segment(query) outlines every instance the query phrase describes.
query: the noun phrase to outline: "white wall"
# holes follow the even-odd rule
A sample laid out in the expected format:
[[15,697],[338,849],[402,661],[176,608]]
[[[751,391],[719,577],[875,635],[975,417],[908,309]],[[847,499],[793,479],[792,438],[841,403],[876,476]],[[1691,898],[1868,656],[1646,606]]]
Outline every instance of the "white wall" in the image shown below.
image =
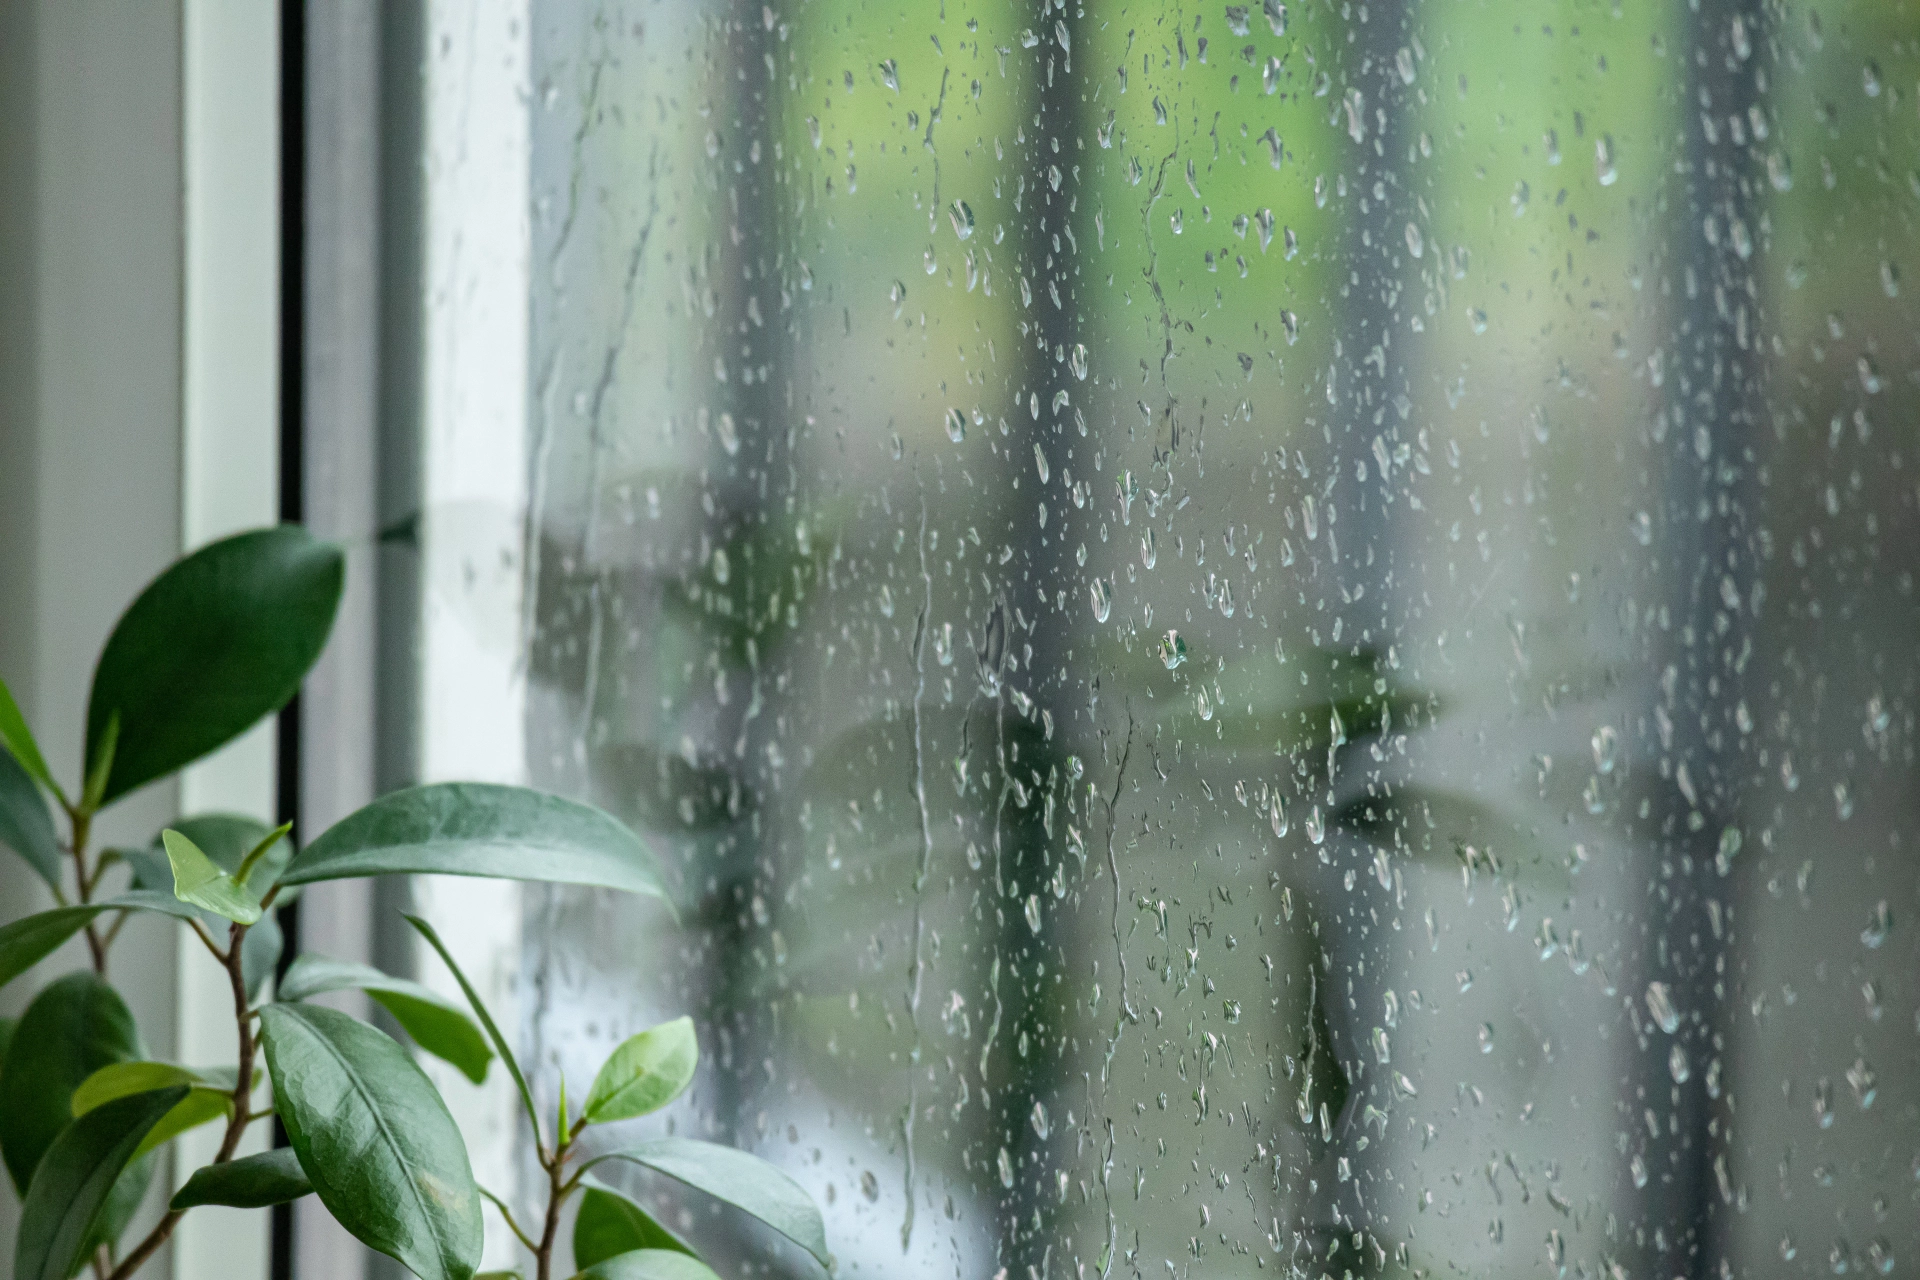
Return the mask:
[[[173,0],[114,5],[15,0],[0,7],[0,234],[0,534],[0,668],[29,716],[53,767],[71,782],[77,777],[91,660],[131,594],[172,558],[180,544],[181,289],[180,9]],[[152,1052],[174,1053],[174,940],[168,923],[130,922],[113,954],[113,976],[135,1010]],[[175,811],[175,787],[154,786],[112,809],[98,828],[103,842],[144,840]],[[8,855],[0,863],[0,910],[8,918],[49,905],[44,890]],[[46,979],[85,962],[79,949],[69,947],[0,993],[0,1012],[15,1014]],[[0,1190],[0,1236],[11,1242],[18,1206],[10,1188]]]
[[[56,771],[75,782],[92,660],[122,607],[181,550],[240,527],[273,521],[277,504],[277,7],[234,0],[155,0],[110,4],[10,0],[0,11],[0,211],[0,673],[17,695]],[[171,921],[132,920],[113,951],[111,976],[133,1007],[152,1055],[200,1063],[230,1059],[233,1035],[224,984],[195,950],[182,949]],[[275,796],[270,726],[192,769],[182,783],[153,786],[111,809],[96,830],[99,844],[143,842],[180,807],[237,809],[270,817]],[[200,1213],[185,1219],[172,1248],[142,1275],[264,1275],[266,1215]],[[45,891],[12,857],[0,854],[0,920],[52,905]],[[75,943],[0,992],[0,1013],[17,1014],[46,980],[86,962]],[[10,1267],[18,1204],[10,1188],[0,1191],[0,1276]],[[170,1188],[159,1180],[142,1222],[152,1222]],[[183,1146],[173,1182],[192,1170],[198,1152]]]

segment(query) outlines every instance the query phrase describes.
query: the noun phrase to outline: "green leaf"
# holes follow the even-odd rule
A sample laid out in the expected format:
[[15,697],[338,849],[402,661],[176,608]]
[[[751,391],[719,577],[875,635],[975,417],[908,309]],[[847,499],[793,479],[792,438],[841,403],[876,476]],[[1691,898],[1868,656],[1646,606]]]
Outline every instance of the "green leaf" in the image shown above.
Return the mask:
[[684,1253],[658,1249],[643,1249],[614,1256],[581,1271],[574,1280],[718,1280],[716,1273],[699,1260]]
[[171,896],[136,890],[102,902],[57,908],[20,919],[0,927],[0,986],[4,986],[53,951],[97,916],[108,911],[131,910],[153,911],[182,918],[193,918],[194,911]]
[[0,843],[12,848],[57,894],[62,880],[62,852],[45,798],[29,773],[11,754],[0,752]]
[[52,952],[106,908],[98,904],[58,908],[22,918],[0,927],[0,985],[4,985]]
[[96,1223],[146,1135],[187,1094],[184,1086],[127,1096],[97,1109],[65,1129],[47,1151],[25,1197],[16,1244],[14,1280],[69,1280],[97,1240]]
[[[198,846],[219,869],[235,877],[246,856],[274,832],[263,822],[239,814],[213,813],[180,819],[171,826]],[[273,912],[265,912],[246,934],[242,946],[243,977],[251,1000],[259,998],[278,965],[285,941]],[[133,869],[133,885],[174,896],[175,884],[171,863],[164,851],[163,838],[157,832],[149,849],[120,848],[114,851]],[[249,898],[272,885],[293,854],[292,842],[283,837],[268,845],[247,881]],[[200,909],[194,913],[215,932],[225,928],[222,916]],[[285,907],[297,896],[297,890],[281,890],[275,905]]]
[[483,1033],[459,1007],[445,997],[417,983],[396,978],[371,967],[305,953],[294,960],[277,991],[280,1001],[301,1001],[326,992],[350,989],[363,990],[387,1009],[419,1047],[453,1065],[476,1084],[484,1081],[493,1053]]
[[203,1205],[218,1205],[241,1208],[261,1208],[288,1202],[309,1194],[313,1189],[292,1148],[281,1148],[223,1163],[206,1166],[195,1171],[172,1199],[170,1207],[176,1211]]
[[511,1048],[486,1009],[478,994],[432,927],[419,917],[405,914],[404,919],[420,933],[439,955],[451,971],[514,1081],[531,1125],[536,1147],[540,1144],[541,1130],[537,1111],[524,1075]]
[[247,931],[242,941],[242,977],[250,1001],[257,1001],[263,993],[266,985],[276,972],[284,949],[284,937],[275,912],[265,912],[258,922]]
[[682,1138],[664,1138],[596,1156],[582,1165],[583,1171],[610,1159],[626,1160],[665,1174],[747,1212],[806,1249],[824,1265],[830,1264],[820,1213],[808,1194],[786,1173],[758,1157],[731,1148]]
[[174,876],[174,893],[179,898],[242,925],[251,925],[260,918],[261,910],[258,902],[247,889],[213,863],[197,845],[176,830],[166,829],[161,834]]
[[159,1156],[150,1152],[144,1155],[136,1153],[136,1157],[120,1174],[95,1220],[85,1252],[91,1254],[98,1245],[115,1245],[140,1209],[159,1163]]
[[109,714],[96,743],[90,743],[80,805],[84,811],[95,812],[106,803],[104,796],[117,750],[121,727],[120,713],[116,710]]
[[[171,828],[193,841],[220,870],[236,878],[246,856],[273,832],[264,822],[239,814],[218,812],[182,818],[170,824]],[[121,854],[135,869],[138,886],[171,893],[174,888],[170,864],[165,856],[162,834],[156,833],[150,844],[155,856],[147,856],[136,850],[121,850]],[[273,885],[295,851],[291,841],[283,837],[270,845],[246,882],[258,897]],[[275,901],[283,906],[294,895],[284,891]]]
[[206,755],[287,704],[323,648],[337,609],[344,577],[343,551],[293,525],[244,532],[213,543],[176,562],[143,591],[117,622],[96,665],[88,710],[86,759],[97,762],[109,720],[118,712],[121,736],[99,799],[102,805]]
[[163,1088],[186,1086],[192,1091],[151,1130],[136,1157],[157,1148],[182,1133],[231,1114],[234,1071],[202,1072],[167,1063],[141,1061],[110,1064],[93,1073],[74,1090],[69,1107],[76,1118],[119,1098]]
[[478,1273],[473,1280],[523,1280],[523,1274],[516,1270],[502,1270]]
[[118,994],[103,980],[86,971],[69,974],[48,985],[32,1001],[18,1023],[0,1072],[0,1149],[17,1191],[25,1192],[45,1151],[72,1120],[71,1095],[86,1079],[103,1066],[145,1057],[132,1016]]
[[582,1121],[598,1123],[627,1119],[651,1113],[676,1099],[692,1082],[699,1057],[692,1019],[684,1017],[634,1035],[617,1047],[598,1072],[582,1113]]
[[54,795],[64,800],[64,794],[52,776],[41,751],[18,705],[5,681],[0,678],[0,743],[29,776]]
[[300,1164],[329,1213],[363,1243],[398,1260],[425,1280],[469,1280],[478,1266],[483,1240],[481,1204],[462,1137],[434,1086],[399,1044],[375,1029],[334,1010],[303,1004],[270,1004],[261,1010],[261,1030],[278,1112]]
[[590,806],[524,788],[478,783],[446,783],[412,788],[383,797],[337,823],[298,854],[282,877],[283,883],[300,884],[329,879],[399,873],[468,875],[606,887],[666,897],[656,857],[631,830],[610,816]]
[[0,1017],[0,1064],[3,1064],[17,1023],[17,1019],[6,1017]]
[[190,1088],[203,1086],[206,1082],[199,1072],[174,1064],[150,1061],[128,1061],[109,1064],[92,1073],[73,1090],[70,1102],[71,1115],[76,1118],[107,1103],[133,1094],[184,1085]]
[[617,1255],[641,1249],[670,1250],[693,1255],[690,1247],[629,1197],[605,1185],[588,1180],[575,1222],[572,1239],[575,1267],[584,1269]]

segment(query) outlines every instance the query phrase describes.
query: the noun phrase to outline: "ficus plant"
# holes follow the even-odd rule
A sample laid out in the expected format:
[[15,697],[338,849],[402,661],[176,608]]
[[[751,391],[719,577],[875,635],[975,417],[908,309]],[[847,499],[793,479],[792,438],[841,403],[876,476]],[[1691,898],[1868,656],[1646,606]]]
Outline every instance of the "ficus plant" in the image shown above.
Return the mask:
[[[563,1207],[579,1196],[570,1245],[578,1275],[596,1280],[707,1280],[713,1275],[690,1245],[594,1173],[612,1161],[640,1165],[744,1210],[828,1264],[822,1219],[807,1193],[775,1166],[730,1148],[679,1137],[623,1142],[615,1125],[668,1106],[691,1084],[699,1057],[692,1024],[685,1018],[642,1032],[616,1047],[575,1109],[561,1080],[557,1110],[544,1121],[511,1047],[429,923],[407,918],[453,973],[468,1008],[420,984],[362,965],[303,954],[284,967],[274,911],[310,882],[423,872],[563,883],[667,897],[655,857],[633,832],[598,809],[525,788],[473,783],[425,785],[380,797],[297,849],[290,830],[223,813],[183,817],[140,849],[92,847],[94,820],[114,802],[215,750],[288,703],[323,648],[340,599],[345,564],[339,548],[285,525],[238,534],[181,559],[147,586],[116,624],[94,668],[79,789],[61,787],[4,681],[0,694],[0,838],[44,880],[58,905],[0,927],[0,987],[82,934],[90,966],[47,983],[16,1022],[0,1018],[0,1154],[23,1204],[12,1269],[15,1280],[68,1280],[90,1266],[98,1280],[125,1280],[155,1255],[185,1213],[203,1204],[263,1209],[311,1194],[353,1235],[428,1280],[472,1280],[484,1249],[483,1198],[529,1253],[536,1280],[555,1275]],[[238,1055],[233,1065],[207,1069],[151,1060],[129,1009],[109,981],[110,954],[125,921],[139,912],[171,917],[193,933],[228,977]],[[418,1048],[481,1083],[498,1056],[523,1101],[546,1184],[542,1221],[523,1227],[507,1201],[476,1184],[462,1137],[440,1093],[406,1047],[375,1026],[311,1001],[328,991],[363,990]],[[131,1231],[166,1144],[200,1125],[223,1126],[214,1160],[185,1177],[157,1223]],[[279,1117],[289,1146],[239,1156],[249,1126]]]

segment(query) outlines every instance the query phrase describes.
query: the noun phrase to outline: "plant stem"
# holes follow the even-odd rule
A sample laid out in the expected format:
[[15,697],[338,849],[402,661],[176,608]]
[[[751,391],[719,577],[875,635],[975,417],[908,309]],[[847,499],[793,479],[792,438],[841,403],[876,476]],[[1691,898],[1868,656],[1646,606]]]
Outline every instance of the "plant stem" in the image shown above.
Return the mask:
[[564,1184],[564,1162],[569,1148],[562,1148],[554,1153],[547,1165],[549,1180],[549,1192],[543,1234],[536,1252],[536,1280],[551,1280],[553,1246],[557,1238],[561,1211],[568,1189]]
[[[68,810],[72,830],[71,852],[75,861],[79,903],[85,904],[91,901],[95,885],[86,857],[92,814],[76,807]],[[84,926],[93,968],[97,975],[103,978],[107,975],[107,944],[93,920]]]
[[[212,1163],[218,1164],[230,1161],[251,1119],[250,1104],[255,1055],[257,1050],[242,963],[243,942],[247,927],[236,923],[231,928],[228,946],[223,957],[232,989],[239,1044],[235,1087],[232,1094],[232,1106],[224,1138]],[[126,1280],[168,1240],[185,1210],[170,1210],[112,1272],[107,1280]]]

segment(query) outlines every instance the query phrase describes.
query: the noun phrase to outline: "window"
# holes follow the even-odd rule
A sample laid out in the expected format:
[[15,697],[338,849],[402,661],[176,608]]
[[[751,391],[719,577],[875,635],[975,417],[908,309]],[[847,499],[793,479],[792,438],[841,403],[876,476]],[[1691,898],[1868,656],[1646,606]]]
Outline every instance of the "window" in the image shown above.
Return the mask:
[[[1893,1271],[1919,1252],[1914,797],[1916,411],[1914,25],[1896,4],[1115,4],[430,5],[425,43],[422,761],[427,773],[518,777],[593,800],[649,833],[677,873],[679,928],[651,904],[546,888],[427,905],[499,923],[464,939],[517,997],[522,1040],[577,1080],[625,1032],[683,1009],[699,1018],[707,1072],[674,1124],[759,1149],[817,1194],[845,1276],[1731,1276]],[[511,1104],[475,1161],[514,1169]]]

